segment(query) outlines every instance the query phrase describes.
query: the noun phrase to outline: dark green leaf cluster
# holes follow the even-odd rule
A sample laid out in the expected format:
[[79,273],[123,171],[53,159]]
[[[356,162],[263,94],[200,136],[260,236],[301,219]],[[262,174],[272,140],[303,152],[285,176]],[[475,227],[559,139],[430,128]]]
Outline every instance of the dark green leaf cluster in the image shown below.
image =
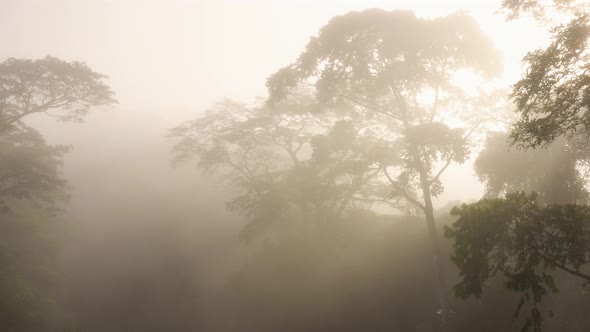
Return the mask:
[[590,36],[589,16],[585,14],[580,14],[568,24],[559,26],[553,29],[553,38],[551,43],[547,48],[534,51],[527,54],[524,59],[527,66],[527,71],[523,78],[515,84],[511,95],[521,119],[514,126],[511,136],[512,141],[520,146],[533,148],[553,142],[557,137],[564,136],[571,138],[578,132],[587,137],[590,124],[590,54],[588,50],[588,40]]
[[527,195],[523,192],[507,194],[505,198],[483,199],[476,203],[455,207],[451,213],[459,219],[449,227],[445,227],[445,235],[452,239],[454,248],[452,259],[460,269],[461,281],[453,287],[457,295],[464,298],[471,296],[481,297],[484,286],[488,280],[498,274],[505,278],[506,288],[521,294],[521,299],[516,311],[517,316],[525,304],[532,308],[523,329],[540,330],[542,320],[539,305],[544,296],[550,292],[558,292],[553,276],[556,269],[580,278],[586,282],[590,281],[590,274],[584,272],[590,262],[590,207],[572,204],[562,205],[539,205],[537,193]]

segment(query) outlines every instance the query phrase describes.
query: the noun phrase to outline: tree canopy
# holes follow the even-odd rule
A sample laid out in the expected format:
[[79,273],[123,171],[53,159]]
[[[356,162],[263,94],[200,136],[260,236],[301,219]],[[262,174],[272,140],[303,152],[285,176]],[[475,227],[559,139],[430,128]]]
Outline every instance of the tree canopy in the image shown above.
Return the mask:
[[[541,331],[544,314],[540,304],[546,293],[557,291],[554,269],[588,281],[587,265],[588,261],[588,206],[574,203],[587,203],[588,193],[586,189],[588,145],[588,118],[590,94],[588,42],[590,30],[586,3],[574,1],[504,0],[502,6],[511,20],[523,14],[530,14],[537,19],[545,21],[548,9],[573,15],[569,22],[552,28],[552,40],[546,48],[529,52],[523,59],[526,68],[522,78],[513,86],[511,97],[515,104],[515,110],[519,117],[513,126],[508,140],[511,144],[530,151],[509,151],[503,134],[492,135],[476,161],[475,168],[480,178],[487,186],[487,198],[454,209],[452,213],[460,219],[446,230],[446,236],[453,238],[454,248],[453,260],[459,267],[462,279],[455,287],[456,294],[462,297],[480,296],[486,282],[497,273],[505,278],[507,288],[521,295],[516,316],[525,305],[531,307],[521,330]],[[527,195],[523,191],[534,191]]]
[[530,312],[522,328],[523,331],[540,331],[543,318],[539,305],[546,294],[558,290],[553,274],[557,269],[575,276],[588,283],[590,279],[588,268],[590,261],[590,206],[570,204],[558,205],[540,205],[536,194],[527,195],[522,192],[507,194],[505,198],[484,199],[472,204],[466,204],[454,208],[451,213],[459,218],[453,225],[445,229],[446,236],[453,238],[454,252],[452,259],[460,269],[461,281],[453,287],[459,297],[481,296],[484,286],[488,280],[498,274],[502,274],[507,288],[522,295],[515,314],[517,317],[522,308],[529,307]]
[[215,174],[232,184],[239,194],[226,204],[229,209],[251,219],[242,233],[244,239],[250,239],[263,234],[277,224],[313,224],[335,221],[354,210],[363,210],[376,203],[397,206],[385,199],[389,186],[379,178],[380,168],[374,163],[390,158],[387,147],[374,138],[358,136],[359,128],[352,122],[310,113],[309,97],[302,95],[296,100],[279,103],[272,109],[264,104],[252,107],[229,101],[219,103],[201,118],[187,122],[172,130],[171,136],[179,140],[174,151],[176,162],[197,159],[199,168],[207,172]]
[[0,295],[0,323],[3,329],[14,331],[38,331],[47,330],[49,323],[59,313],[54,292],[55,262],[56,253],[55,232],[58,228],[56,213],[67,198],[67,183],[61,172],[62,158],[69,148],[65,146],[53,146],[47,143],[40,132],[26,124],[26,118],[34,114],[55,117],[63,121],[81,121],[86,113],[93,107],[106,107],[115,103],[114,94],[102,80],[106,77],[93,71],[85,64],[80,62],[67,62],[50,56],[38,60],[16,59],[12,58],[0,63],[0,231]]
[[588,49],[588,40],[590,36],[589,16],[585,14],[579,14],[575,19],[568,23],[554,28],[552,42],[547,48],[529,52],[524,59],[527,69],[523,78],[514,85],[512,97],[515,102],[520,118],[514,127],[511,137],[512,141],[520,146],[533,148],[553,142],[557,137],[564,136],[570,138],[577,133],[587,137],[590,109],[590,57]]
[[360,132],[377,137],[393,146],[397,161],[378,165],[391,185],[390,197],[401,197],[425,215],[432,244],[443,326],[450,313],[434,215],[432,199],[442,192],[441,176],[452,162],[465,162],[469,152],[467,139],[477,124],[470,129],[453,128],[444,122],[451,118],[474,118],[482,122],[484,111],[478,108],[465,113],[466,96],[462,88],[453,83],[454,74],[464,69],[485,77],[497,74],[501,67],[498,52],[490,40],[481,30],[473,18],[463,14],[455,14],[435,19],[421,19],[407,11],[389,11],[373,9],[337,16],[321,29],[317,37],[312,37],[305,50],[294,63],[280,70],[269,78],[267,83],[271,104],[288,97],[291,90],[297,87],[310,87],[314,89],[318,108],[333,112],[334,105],[346,105],[349,111],[338,114],[352,119],[363,128]]
[[238,188],[239,194],[228,204],[229,208],[251,219],[244,233],[268,227],[283,220],[307,220],[310,214],[317,220],[336,220],[348,213],[379,204],[420,214],[426,218],[436,271],[433,281],[439,286],[440,316],[445,322],[450,313],[432,199],[443,192],[441,176],[453,162],[464,163],[470,155],[470,136],[489,115],[479,101],[491,96],[482,92],[479,96],[468,95],[454,79],[459,72],[468,71],[485,79],[498,74],[501,68],[499,52],[470,15],[457,14],[435,19],[418,19],[412,12],[371,9],[334,17],[310,41],[297,60],[269,77],[267,81],[269,97],[265,105],[249,107],[230,102],[218,105],[204,116],[173,129],[171,135],[179,140],[174,150],[177,161],[197,157],[199,166],[206,171],[214,171]]
[[[37,113],[45,113],[65,121],[80,121],[92,106],[108,106],[115,103],[114,94],[102,80],[107,77],[91,70],[84,62],[68,62],[49,56],[41,59],[34,60],[10,58],[0,64],[0,118],[3,126],[14,124],[29,115]],[[50,114],[50,110],[54,110],[58,113]]]
[[114,94],[103,81],[107,76],[94,72],[83,62],[68,62],[48,56],[42,59],[35,60],[10,58],[0,64],[0,151],[0,203],[6,208],[6,200],[24,200],[43,207],[53,207],[57,200],[65,198],[66,181],[60,175],[61,157],[68,147],[62,146],[49,146],[39,132],[25,124],[25,118],[38,113],[58,118],[63,121],[81,121],[86,113],[93,107],[107,107],[115,103]]

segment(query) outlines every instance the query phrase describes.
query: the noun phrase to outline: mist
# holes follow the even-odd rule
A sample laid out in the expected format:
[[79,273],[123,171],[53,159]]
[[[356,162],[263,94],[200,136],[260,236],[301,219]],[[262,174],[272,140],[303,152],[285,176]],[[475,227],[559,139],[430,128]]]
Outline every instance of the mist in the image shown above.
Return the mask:
[[590,214],[588,122],[589,109],[590,9],[584,1],[329,1],[90,0],[0,0],[0,231],[0,332],[187,331],[251,332],[343,331],[587,331],[590,327]]

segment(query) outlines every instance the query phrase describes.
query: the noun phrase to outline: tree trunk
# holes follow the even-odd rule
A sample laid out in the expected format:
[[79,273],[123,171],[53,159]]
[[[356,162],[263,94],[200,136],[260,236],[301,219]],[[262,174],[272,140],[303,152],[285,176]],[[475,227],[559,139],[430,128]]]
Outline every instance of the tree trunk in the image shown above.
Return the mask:
[[432,201],[432,196],[430,190],[430,186],[427,175],[423,173],[420,175],[424,201],[424,212],[430,240],[434,267],[437,281],[437,287],[439,300],[441,324],[440,325],[439,331],[444,331],[447,329],[447,325],[450,312],[450,307],[447,289],[447,284],[444,267],[440,241],[435,221],[434,212]]

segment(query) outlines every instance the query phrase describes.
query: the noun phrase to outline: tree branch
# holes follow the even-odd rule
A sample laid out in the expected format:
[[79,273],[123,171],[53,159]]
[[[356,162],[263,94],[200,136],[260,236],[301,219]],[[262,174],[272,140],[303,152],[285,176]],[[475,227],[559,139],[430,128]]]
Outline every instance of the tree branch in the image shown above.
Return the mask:
[[450,157],[445,164],[439,171],[429,182],[429,186],[432,186],[440,177],[444,172],[450,165],[452,163],[452,159]]
[[576,270],[571,269],[564,265],[559,263],[554,259],[552,259],[535,248],[535,251],[538,255],[551,264],[552,264],[564,271],[578,277],[587,281],[590,282],[590,275],[585,274],[580,272]]
[[386,167],[382,168],[384,173],[392,185],[396,187],[395,191],[402,196],[407,200],[421,209],[421,210],[426,211],[426,207],[421,203],[407,194],[403,189],[398,187],[399,185],[396,181],[392,179],[390,175],[388,173]]

